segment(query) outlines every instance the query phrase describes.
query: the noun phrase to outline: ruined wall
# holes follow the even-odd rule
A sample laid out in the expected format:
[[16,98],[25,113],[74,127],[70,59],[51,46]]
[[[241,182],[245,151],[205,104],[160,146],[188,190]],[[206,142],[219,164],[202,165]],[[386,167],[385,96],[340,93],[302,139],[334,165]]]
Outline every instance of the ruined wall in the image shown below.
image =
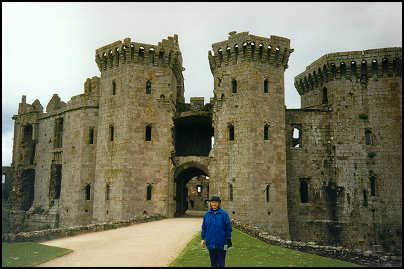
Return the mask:
[[[168,203],[171,162],[170,157],[173,150],[172,129],[176,103],[183,101],[182,59],[178,44],[178,39],[176,35],[160,42],[157,46],[133,42],[128,37],[124,42],[118,41],[96,50],[96,61],[101,72],[101,93],[99,115],[97,145],[97,160],[95,190],[94,221],[125,219],[144,214],[159,214],[167,216],[175,213],[170,211]],[[151,199],[147,200],[147,187],[151,185]],[[109,186],[110,199],[106,199],[107,186]],[[111,126],[113,130],[113,141],[111,141]],[[148,125],[150,132],[146,131]]]
[[[246,32],[237,34],[232,31],[227,41],[216,43],[212,45],[214,53],[209,52],[209,60],[212,73],[214,77],[214,91],[215,99],[213,119],[215,143],[213,150],[214,160],[212,164],[212,172],[210,187],[212,194],[219,195],[222,199],[222,206],[232,217],[248,223],[254,223],[275,234],[288,238],[289,234],[287,222],[286,189],[286,159],[284,133],[285,116],[284,95],[284,71],[287,66],[289,54],[293,51],[289,46],[289,39],[273,36],[266,38],[250,35]],[[269,127],[269,139],[264,141],[264,127],[267,123]],[[266,201],[265,189],[269,183],[271,200]],[[234,140],[230,139],[229,125],[234,126]],[[229,192],[233,188],[233,200],[231,200]],[[236,91],[234,87],[233,80],[236,80]],[[267,89],[263,89],[266,79]]]
[[[343,189],[342,198],[338,215],[341,225],[340,237],[343,244],[361,247],[372,245],[381,245],[387,250],[402,249],[402,153],[401,149],[402,143],[402,84],[401,71],[402,53],[401,48],[386,48],[361,51],[335,53],[325,55],[307,67],[305,72],[295,77],[295,85],[302,97],[302,107],[328,108],[330,116],[331,139],[330,143],[333,154],[332,166],[335,170],[330,176],[330,180],[335,180],[335,184]],[[324,102],[323,95],[325,88],[328,95],[328,102]]]

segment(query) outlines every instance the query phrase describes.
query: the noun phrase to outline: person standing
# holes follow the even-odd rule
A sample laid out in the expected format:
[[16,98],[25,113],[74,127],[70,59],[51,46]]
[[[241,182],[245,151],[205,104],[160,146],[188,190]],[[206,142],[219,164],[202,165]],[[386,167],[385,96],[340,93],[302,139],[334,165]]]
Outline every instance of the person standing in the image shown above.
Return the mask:
[[211,265],[213,267],[225,267],[225,261],[226,251],[224,248],[225,244],[228,248],[232,247],[231,236],[232,229],[230,221],[230,217],[226,211],[220,208],[221,199],[217,196],[212,196],[210,200],[210,208],[205,214],[203,218],[201,237],[202,238],[201,245],[203,249],[206,246],[209,252]]

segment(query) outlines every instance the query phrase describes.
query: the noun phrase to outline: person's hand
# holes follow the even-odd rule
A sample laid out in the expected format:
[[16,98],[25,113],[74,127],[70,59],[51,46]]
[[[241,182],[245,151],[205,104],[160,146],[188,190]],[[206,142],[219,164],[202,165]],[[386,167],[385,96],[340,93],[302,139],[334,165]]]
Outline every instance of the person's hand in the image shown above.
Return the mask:
[[201,243],[201,247],[204,248],[205,246],[205,240],[202,240]]

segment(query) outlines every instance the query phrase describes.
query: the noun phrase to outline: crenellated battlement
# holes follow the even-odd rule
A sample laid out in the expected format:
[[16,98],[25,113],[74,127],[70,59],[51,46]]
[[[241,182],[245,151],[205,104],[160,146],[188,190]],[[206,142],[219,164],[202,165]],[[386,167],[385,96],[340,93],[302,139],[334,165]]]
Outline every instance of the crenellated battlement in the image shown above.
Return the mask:
[[178,39],[178,35],[175,34],[173,37],[170,36],[158,43],[158,46],[154,45],[136,42],[131,42],[131,38],[125,38],[124,41],[117,41],[102,47],[96,50],[95,60],[100,71],[101,72],[120,66],[122,64],[132,63],[143,64],[150,64],[156,66],[161,66],[172,67],[178,65],[182,68],[182,55],[179,48]]
[[315,88],[320,86],[324,83],[336,79],[349,79],[358,78],[360,79],[373,77],[394,76],[402,76],[402,48],[398,47],[393,47],[391,48],[387,48],[373,49],[361,51],[342,52],[326,54],[321,57],[308,66],[305,71],[295,77],[295,86],[300,95]]
[[249,34],[248,32],[236,33],[236,30],[229,33],[228,40],[223,41],[212,44],[213,52],[209,50],[208,54],[209,62],[212,73],[213,73],[215,69],[223,65],[236,64],[247,61],[256,61],[265,64],[270,64],[276,66],[282,66],[285,70],[288,66],[288,61],[290,54],[295,50],[290,48],[290,40],[282,37],[271,35],[270,38],[266,38]]

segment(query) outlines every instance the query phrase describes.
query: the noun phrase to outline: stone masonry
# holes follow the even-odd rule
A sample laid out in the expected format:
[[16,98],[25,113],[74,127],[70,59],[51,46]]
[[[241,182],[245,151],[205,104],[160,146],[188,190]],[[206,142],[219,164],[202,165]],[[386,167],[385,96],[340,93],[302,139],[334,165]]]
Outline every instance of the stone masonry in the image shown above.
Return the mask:
[[[302,99],[301,109],[286,109],[284,97],[284,73],[292,50],[289,39],[273,35],[268,38],[232,31],[225,41],[214,43],[207,56],[214,81],[213,96],[207,104],[202,97],[192,97],[189,103],[185,103],[182,58],[177,35],[164,39],[156,45],[133,42],[129,37],[95,50],[95,61],[102,75],[85,80],[84,93],[72,97],[66,104],[55,93],[46,107],[46,113],[38,100],[29,105],[23,95],[15,120],[12,165],[7,170],[8,198],[12,205],[12,232],[38,229],[45,224],[50,229],[109,222],[124,221],[143,216],[158,215],[169,217],[184,215],[191,199],[195,199],[198,184],[203,185],[203,194],[195,205],[200,210],[207,196],[220,195],[224,209],[236,220],[259,228],[281,239],[388,252],[401,254],[402,244],[402,65],[402,48],[389,48],[333,53],[322,56],[295,78],[295,86]],[[199,180],[208,177],[208,184]]]

